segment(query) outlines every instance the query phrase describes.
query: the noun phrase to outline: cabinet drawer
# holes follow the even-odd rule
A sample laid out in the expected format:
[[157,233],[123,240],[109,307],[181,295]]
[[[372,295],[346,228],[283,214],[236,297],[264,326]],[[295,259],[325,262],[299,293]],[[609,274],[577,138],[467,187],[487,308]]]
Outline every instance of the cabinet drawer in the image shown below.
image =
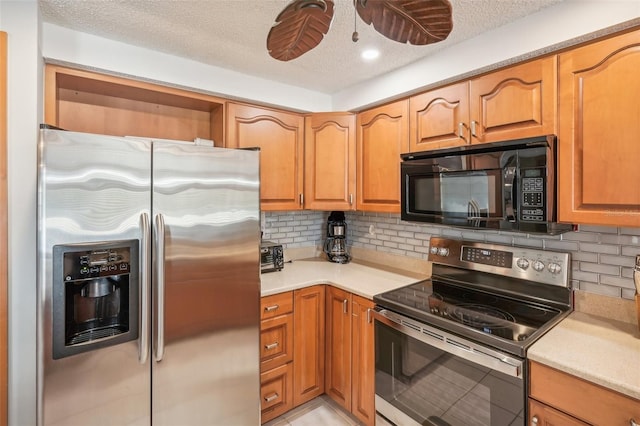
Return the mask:
[[286,292],[269,296],[261,297],[261,319],[271,318],[293,312],[293,292]]
[[293,404],[293,395],[292,391],[293,383],[293,373],[292,362],[265,372],[260,375],[261,387],[261,410],[262,416],[261,421],[264,423],[290,410]]
[[535,362],[530,362],[530,396],[543,403],[560,410],[590,424],[603,425],[622,425],[626,426],[630,424],[630,418],[640,422],[640,401],[595,384]]
[[260,346],[260,353],[261,371],[266,371],[275,367],[285,364],[293,359],[293,314],[288,314],[268,319],[261,321]]

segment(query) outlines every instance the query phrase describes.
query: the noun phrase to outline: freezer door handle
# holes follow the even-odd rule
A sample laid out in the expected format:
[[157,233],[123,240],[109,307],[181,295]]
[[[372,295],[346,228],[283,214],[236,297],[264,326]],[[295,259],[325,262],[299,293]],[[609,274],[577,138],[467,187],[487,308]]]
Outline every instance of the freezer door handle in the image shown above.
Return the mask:
[[160,362],[163,358],[164,354],[164,329],[165,285],[165,226],[163,214],[158,214],[155,218],[155,227],[156,237],[155,241],[156,247],[156,294],[157,305],[156,316],[157,320],[155,342],[155,358],[156,362]]
[[140,217],[140,222],[142,238],[140,269],[140,275],[139,298],[140,302],[139,311],[140,336],[139,339],[139,360],[140,364],[145,364],[148,358],[149,348],[149,294],[150,272],[151,250],[150,226],[149,215],[143,212]]

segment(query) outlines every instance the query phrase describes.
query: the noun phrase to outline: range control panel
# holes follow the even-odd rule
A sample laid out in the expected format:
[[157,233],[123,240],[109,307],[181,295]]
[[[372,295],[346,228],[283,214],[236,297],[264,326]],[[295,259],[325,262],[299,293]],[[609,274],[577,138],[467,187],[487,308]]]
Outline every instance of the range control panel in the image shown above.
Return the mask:
[[566,287],[569,285],[568,274],[570,267],[570,257],[569,253],[535,249],[531,248],[501,245],[469,241],[464,241],[438,237],[431,237],[428,260],[440,264],[475,270]]

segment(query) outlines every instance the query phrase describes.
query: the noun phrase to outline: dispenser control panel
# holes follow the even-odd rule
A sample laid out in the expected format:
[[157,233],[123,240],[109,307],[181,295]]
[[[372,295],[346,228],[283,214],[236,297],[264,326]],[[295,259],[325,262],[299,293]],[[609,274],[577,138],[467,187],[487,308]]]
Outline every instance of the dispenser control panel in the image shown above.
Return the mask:
[[70,252],[64,254],[64,261],[63,272],[65,281],[73,281],[77,280],[126,274],[130,272],[130,259],[131,255],[129,247],[114,247],[116,248]]

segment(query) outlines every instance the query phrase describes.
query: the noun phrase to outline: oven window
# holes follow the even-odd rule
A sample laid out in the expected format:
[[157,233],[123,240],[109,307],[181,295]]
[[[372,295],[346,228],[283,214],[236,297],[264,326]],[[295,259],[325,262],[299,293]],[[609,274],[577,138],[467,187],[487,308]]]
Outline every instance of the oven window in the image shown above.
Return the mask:
[[415,175],[410,177],[409,183],[414,195],[412,211],[424,214],[434,214],[454,218],[482,217],[491,218],[503,218],[501,185],[501,170],[482,170],[484,171],[442,173],[430,175]]
[[[386,401],[385,407],[400,411],[415,421],[415,425],[452,426],[463,425],[500,426],[525,425],[525,395],[524,380],[511,377],[505,374],[479,365],[443,351],[404,334],[376,320],[375,325],[376,367],[375,384],[377,397]],[[377,404],[376,408],[386,417],[393,419],[393,414],[383,412]]]

